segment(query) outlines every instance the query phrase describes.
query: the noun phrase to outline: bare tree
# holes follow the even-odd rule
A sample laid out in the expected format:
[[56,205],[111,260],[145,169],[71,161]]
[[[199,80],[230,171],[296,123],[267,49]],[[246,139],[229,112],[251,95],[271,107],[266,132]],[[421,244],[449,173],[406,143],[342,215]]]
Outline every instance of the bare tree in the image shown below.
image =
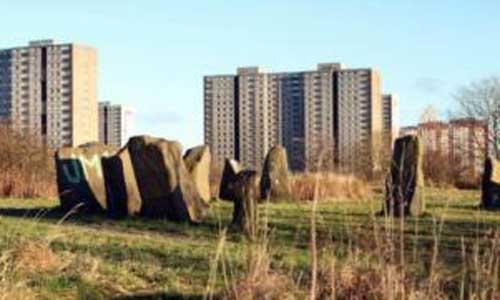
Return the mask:
[[436,121],[439,119],[437,110],[431,105],[429,105],[425,107],[420,116],[420,123],[424,123]]
[[472,118],[486,122],[488,126],[487,143],[492,155],[496,156],[498,160],[500,157],[500,77],[491,77],[475,82],[473,82],[466,86],[460,87],[454,95],[454,98],[458,105],[458,109],[455,113],[457,117]]

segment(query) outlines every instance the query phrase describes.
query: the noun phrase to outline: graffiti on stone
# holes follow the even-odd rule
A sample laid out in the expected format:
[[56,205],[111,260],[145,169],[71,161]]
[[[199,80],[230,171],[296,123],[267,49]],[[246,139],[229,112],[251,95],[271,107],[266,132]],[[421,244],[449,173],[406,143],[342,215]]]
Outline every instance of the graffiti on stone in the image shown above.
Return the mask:
[[[63,173],[69,183],[77,184],[89,176],[89,172],[95,172],[96,176],[101,179],[103,176],[101,161],[101,157],[105,157],[111,154],[105,151],[101,156],[96,154],[90,157],[83,155],[78,155],[72,154],[70,157],[69,163],[65,163],[62,167]],[[80,173],[83,172],[83,174]]]

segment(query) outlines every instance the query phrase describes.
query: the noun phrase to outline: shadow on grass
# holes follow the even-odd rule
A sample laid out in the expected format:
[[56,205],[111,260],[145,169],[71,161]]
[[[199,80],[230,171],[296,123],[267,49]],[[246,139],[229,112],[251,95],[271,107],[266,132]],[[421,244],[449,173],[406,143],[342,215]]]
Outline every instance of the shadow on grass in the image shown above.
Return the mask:
[[188,227],[191,232],[195,232],[206,235],[212,235],[216,236],[220,231],[221,227],[226,223],[229,224],[227,219],[218,220],[215,218],[208,218],[205,222],[199,223],[179,222],[171,221],[161,218],[130,217],[118,218],[112,218],[104,213],[94,213],[90,214],[84,213],[75,213],[71,214],[57,206],[49,208],[45,207],[21,208],[0,208],[0,216],[31,219],[55,224],[60,223],[67,223],[76,225],[96,228],[106,224],[106,229],[111,229],[119,232],[148,231],[163,234],[174,234],[181,235],[187,232]]

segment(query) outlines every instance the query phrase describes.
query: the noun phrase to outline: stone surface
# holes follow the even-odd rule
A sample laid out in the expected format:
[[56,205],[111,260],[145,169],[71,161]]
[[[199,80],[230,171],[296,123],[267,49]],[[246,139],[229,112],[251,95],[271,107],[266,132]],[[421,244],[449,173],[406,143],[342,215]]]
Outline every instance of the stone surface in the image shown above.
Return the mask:
[[258,211],[257,207],[260,196],[260,178],[256,171],[249,170],[245,170],[238,173],[234,182],[233,193],[234,198],[233,199],[234,205],[232,225],[234,228],[245,233],[250,237],[255,237],[258,224]]
[[210,185],[209,181],[210,171],[211,157],[209,147],[204,145],[202,146],[198,146],[187,150],[183,158],[185,164],[187,169],[191,176],[202,199],[207,203],[209,202],[210,198]]
[[107,190],[107,200],[108,210],[112,216],[120,217],[128,215],[131,216],[137,215],[141,212],[142,202],[140,192],[137,183],[129,151],[127,145],[114,155],[103,159],[102,161]]
[[220,183],[219,194],[219,198],[223,200],[231,201],[235,198],[234,193],[234,182],[236,181],[238,173],[242,170],[239,164],[236,160],[226,159],[225,162],[223,171]]
[[489,157],[485,159],[484,168],[482,183],[481,207],[487,209],[500,209],[500,162]]
[[290,185],[287,153],[284,147],[277,145],[272,148],[268,153],[263,168],[261,182],[261,193],[262,199],[286,199],[290,197]]
[[72,209],[79,204],[82,210],[89,212],[103,211],[107,210],[106,188],[102,165],[102,159],[114,154],[116,150],[114,147],[108,146],[98,143],[89,143],[75,148],[67,147],[59,149],[55,155],[55,159],[57,174],[57,182],[61,207],[66,210]]
[[422,169],[423,148],[417,136],[405,136],[397,139],[395,142],[390,172],[386,182],[386,193],[384,210],[387,214],[396,216],[407,215],[418,215],[424,212],[425,208],[425,201],[422,189],[424,185],[424,181]]
[[181,146],[178,142],[155,138],[147,136],[140,136],[129,139],[128,148],[130,155],[142,202],[141,215],[148,217],[165,217],[169,220],[199,222],[205,218],[207,212],[208,206],[201,198],[192,179],[187,170],[181,155]]

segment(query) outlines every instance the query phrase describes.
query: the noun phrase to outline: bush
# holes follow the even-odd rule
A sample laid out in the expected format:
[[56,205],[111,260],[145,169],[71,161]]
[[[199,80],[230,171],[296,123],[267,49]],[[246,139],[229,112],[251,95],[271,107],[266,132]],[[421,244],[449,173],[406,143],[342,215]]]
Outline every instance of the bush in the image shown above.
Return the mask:
[[454,161],[450,161],[449,156],[438,151],[428,151],[424,153],[423,160],[423,171],[426,184],[430,186],[447,188],[452,187],[467,189],[475,189],[479,187],[480,183],[480,178],[478,174],[474,174],[473,170],[463,167],[463,163],[457,157]]
[[53,158],[53,152],[36,140],[35,138],[19,134],[5,126],[1,126],[0,131],[0,197],[32,198],[35,197],[53,197],[57,195],[57,189],[55,181],[55,170]]

